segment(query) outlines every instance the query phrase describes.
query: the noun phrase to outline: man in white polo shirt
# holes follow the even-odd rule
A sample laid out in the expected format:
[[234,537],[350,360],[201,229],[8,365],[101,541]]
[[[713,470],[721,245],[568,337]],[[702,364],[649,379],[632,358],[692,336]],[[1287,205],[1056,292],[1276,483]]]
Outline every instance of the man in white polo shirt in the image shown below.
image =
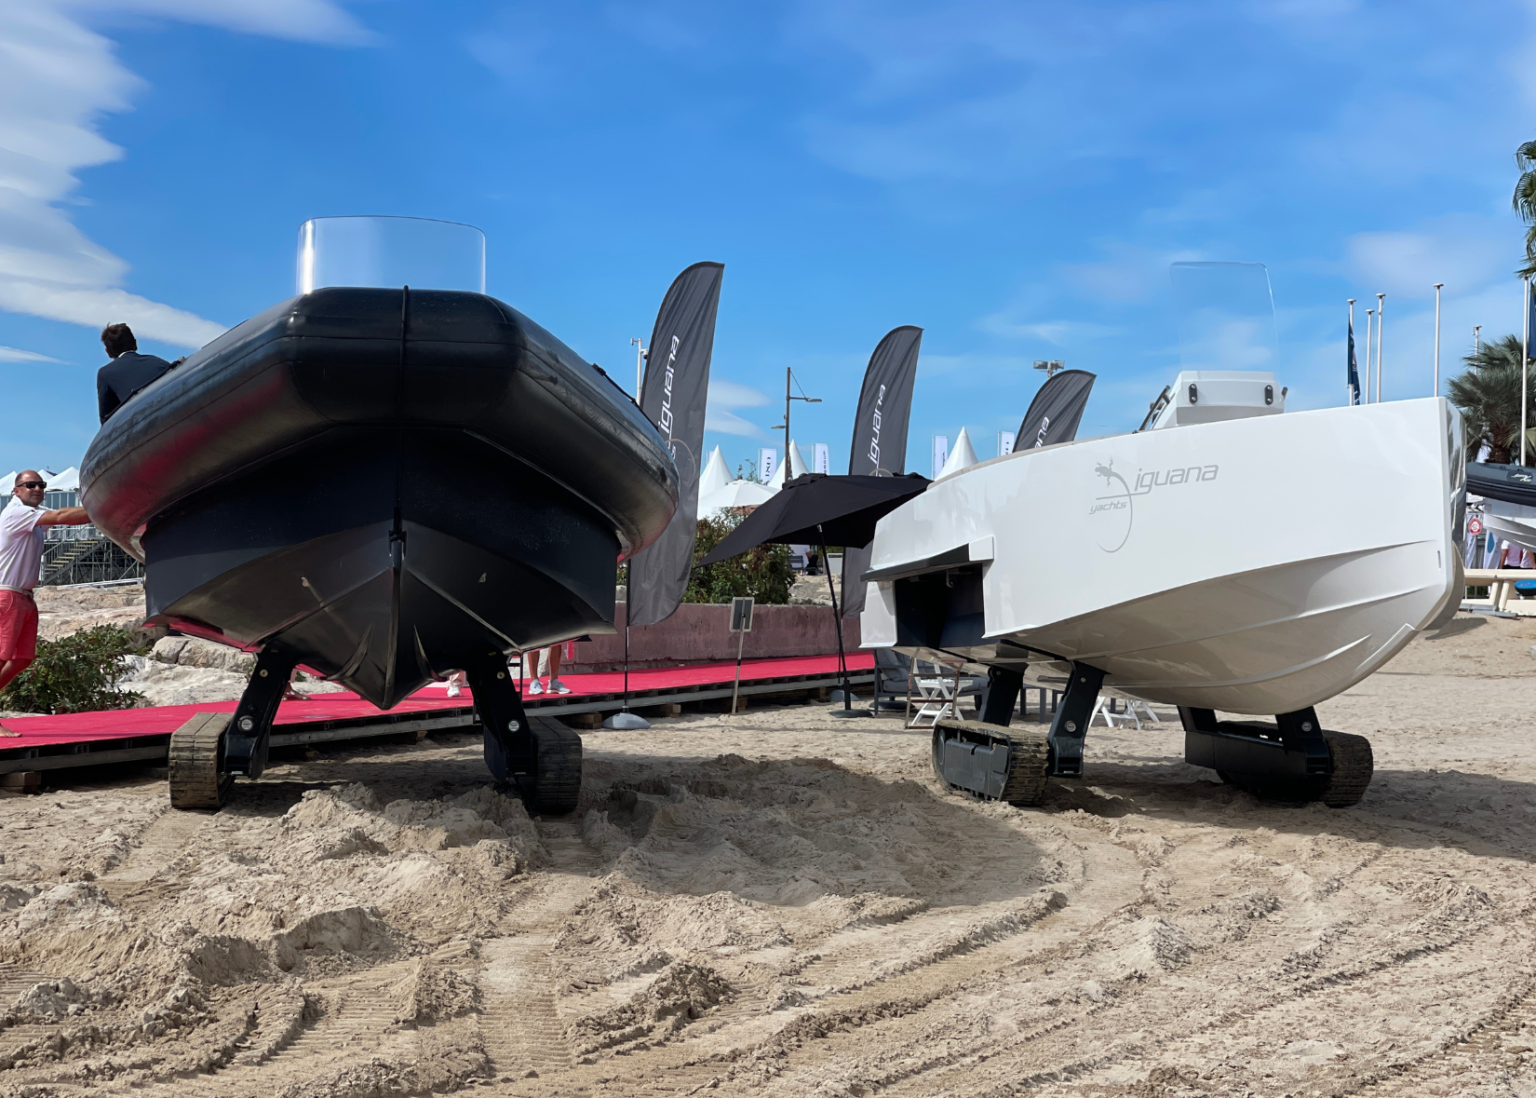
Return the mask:
[[33,590],[39,583],[44,543],[48,527],[59,525],[82,525],[90,521],[84,507],[42,510],[46,481],[34,470],[26,470],[16,475],[14,497],[0,514],[0,691],[35,659],[39,615],[33,597]]

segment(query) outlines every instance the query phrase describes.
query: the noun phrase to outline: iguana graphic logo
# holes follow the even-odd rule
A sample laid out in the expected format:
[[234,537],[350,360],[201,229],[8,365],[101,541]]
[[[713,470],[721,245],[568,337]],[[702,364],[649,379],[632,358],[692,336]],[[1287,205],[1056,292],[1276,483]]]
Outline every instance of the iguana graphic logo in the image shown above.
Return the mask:
[[1107,464],[1096,464],[1095,473],[1105,479],[1107,494],[1096,499],[1090,506],[1089,518],[1097,543],[1103,552],[1116,553],[1128,540],[1132,527],[1133,515],[1132,488],[1122,475],[1114,470],[1112,457]]

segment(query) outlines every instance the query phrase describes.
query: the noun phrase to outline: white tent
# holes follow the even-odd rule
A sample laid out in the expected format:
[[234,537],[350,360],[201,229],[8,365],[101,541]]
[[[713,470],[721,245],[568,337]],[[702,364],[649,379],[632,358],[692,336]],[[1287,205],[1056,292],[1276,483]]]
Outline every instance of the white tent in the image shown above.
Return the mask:
[[761,505],[775,494],[769,487],[755,481],[745,480],[736,480],[725,485],[709,495],[699,497],[698,518],[710,517],[720,510]]
[[[39,473],[48,484],[49,490],[77,490],[79,486],[79,470],[73,466],[58,475],[45,468],[38,468]],[[0,496],[9,497],[14,488],[16,477],[21,470],[13,470],[0,478]]]
[[791,440],[788,446],[788,453],[785,461],[781,463],[768,483],[768,487],[773,493],[777,493],[783,486],[786,480],[802,475],[810,471],[809,467],[799,449],[797,443]]
[[978,463],[978,458],[970,441],[966,429],[962,428],[956,442],[939,474],[939,478],[955,473]]
[[717,446],[709,457],[701,472],[698,490],[700,500],[724,487],[732,481],[728,468],[725,462],[721,448]]

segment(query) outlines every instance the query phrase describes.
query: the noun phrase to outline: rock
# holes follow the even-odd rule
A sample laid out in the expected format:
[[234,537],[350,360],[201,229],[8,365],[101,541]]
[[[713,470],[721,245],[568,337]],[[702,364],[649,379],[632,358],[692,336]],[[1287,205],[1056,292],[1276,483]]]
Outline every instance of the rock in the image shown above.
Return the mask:
[[210,642],[198,638],[179,636],[167,636],[155,644],[149,656],[158,662],[186,667],[208,668],[240,674],[248,678],[255,664],[255,655],[231,647]]

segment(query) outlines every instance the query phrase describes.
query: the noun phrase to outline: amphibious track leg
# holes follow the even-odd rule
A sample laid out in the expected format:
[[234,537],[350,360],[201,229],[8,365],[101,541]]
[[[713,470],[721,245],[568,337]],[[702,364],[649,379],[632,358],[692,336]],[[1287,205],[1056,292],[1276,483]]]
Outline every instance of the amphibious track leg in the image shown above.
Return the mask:
[[1037,733],[1010,730],[1000,725],[971,721],[939,720],[934,727],[933,762],[936,774],[951,788],[990,800],[1002,800],[1018,806],[1031,806],[1041,803],[1046,787],[1049,750],[1046,737]]
[[1081,777],[1083,772],[1083,750],[1088,726],[1104,677],[1104,671],[1074,661],[1066,688],[1054,716],[1048,739],[1051,753],[1050,775],[1067,777]]
[[250,680],[229,723],[225,749],[225,768],[232,774],[242,774],[256,779],[264,772],[268,757],[271,726],[296,662],[294,657],[269,647],[259,654]]
[[540,717],[528,718],[514,682],[508,674],[504,654],[490,651],[473,666],[465,666],[484,736],[485,763],[498,782],[514,785],[534,812],[544,815],[564,815],[574,810],[579,798],[582,766],[580,737],[554,720]]
[[1323,730],[1313,708],[1277,716],[1275,724],[1252,721],[1233,722],[1217,721],[1213,710],[1181,707],[1180,713],[1186,734],[1186,759],[1192,764],[1214,768],[1223,781],[1265,799],[1288,801],[1319,801],[1331,807],[1348,807],[1360,802],[1373,775],[1373,757],[1369,741],[1360,736]]
[[1023,686],[1023,669],[1018,670],[994,665],[988,672],[988,684],[979,719],[983,722],[1002,727],[1009,726]]
[[169,784],[171,805],[175,809],[216,809],[222,806],[234,776],[225,767],[225,733],[230,715],[222,713],[197,713],[172,733],[169,748]]

